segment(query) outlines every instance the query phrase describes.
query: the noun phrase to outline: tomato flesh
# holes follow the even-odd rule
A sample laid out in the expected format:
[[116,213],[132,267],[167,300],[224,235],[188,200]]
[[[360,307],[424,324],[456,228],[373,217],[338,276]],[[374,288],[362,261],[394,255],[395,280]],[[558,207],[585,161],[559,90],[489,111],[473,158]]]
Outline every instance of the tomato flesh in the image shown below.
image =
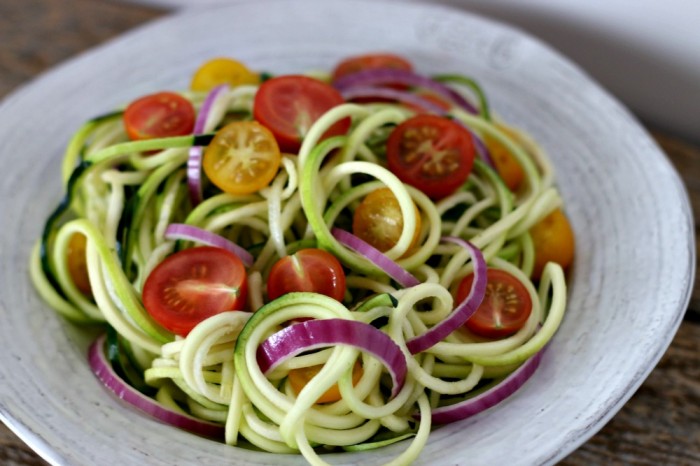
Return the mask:
[[[513,334],[525,325],[532,311],[532,301],[527,289],[517,278],[505,271],[498,269],[488,268],[487,273],[487,284],[484,299],[475,313],[465,322],[464,327],[476,335],[489,338],[502,338]],[[460,282],[457,292],[457,299],[459,303],[468,297],[473,281],[473,274],[469,274]]]
[[74,233],[69,240],[67,252],[67,264],[69,273],[74,283],[80,292],[87,296],[91,296],[92,294],[87,267],[86,252],[86,237],[81,233]]
[[207,318],[225,311],[240,310],[245,306],[247,294],[247,275],[242,261],[234,254],[222,248],[204,246],[182,250],[168,257],[155,268],[146,279],[142,295],[144,306],[154,320],[173,333],[185,336],[199,323]]
[[142,97],[129,104],[123,115],[123,122],[128,135],[131,140],[139,140],[187,135],[192,133],[194,126],[196,115],[193,105],[186,99],[178,94],[171,92],[160,92]]
[[387,160],[389,169],[403,182],[415,187],[434,199],[441,199],[454,192],[465,183],[472,169],[475,153],[473,138],[467,130],[458,124],[446,118],[433,115],[421,114],[404,121],[393,130],[387,141]]
[[206,148],[203,155],[203,169],[208,178],[220,189],[231,194],[251,194],[267,186],[277,174],[281,161],[281,156],[279,148],[272,133],[266,128],[257,122],[245,121],[233,121],[217,131],[213,139]]
[[[397,199],[389,188],[380,188],[368,194],[358,206],[353,215],[353,233],[360,238],[382,252],[389,250],[397,244],[404,227],[403,216]],[[407,251],[407,255],[418,244],[421,227],[421,216],[414,203],[414,208],[416,215],[416,228],[413,235],[411,244]]]
[[[316,79],[299,75],[286,75],[267,80],[260,86],[255,97],[253,109],[254,118],[273,133],[282,151],[296,153],[299,149],[303,139],[313,124],[326,112],[332,108],[345,102],[338,91],[328,84]],[[346,118],[332,125],[324,134],[322,139],[337,135],[345,134],[350,127],[350,119]]]
[[226,84],[232,87],[243,85],[253,85],[258,84],[260,79],[258,74],[252,72],[243,64],[239,61],[224,57],[220,57],[207,61],[198,68],[192,78],[190,88],[195,91],[208,91],[219,85]]
[[384,53],[374,53],[349,57],[339,63],[334,70],[332,74],[332,81],[335,82],[341,78],[358,72],[370,69],[398,69],[406,71],[412,71],[412,65],[409,61],[402,57],[397,55]]
[[530,233],[534,244],[535,252],[535,262],[532,275],[532,279],[539,279],[546,264],[551,261],[559,264],[564,268],[569,267],[573,261],[575,252],[575,240],[573,230],[564,212],[560,209],[556,209],[531,228]]
[[[294,392],[298,395],[314,376],[318,374],[324,365],[317,365],[303,368],[289,370],[288,379]],[[334,384],[316,400],[316,403],[329,403],[339,401],[341,396],[338,384]],[[352,378],[353,385],[357,385],[363,374],[362,365],[357,361],[353,367]]]
[[301,291],[320,293],[340,301],[344,298],[346,287],[346,278],[342,266],[336,257],[324,250],[313,248],[299,250],[293,255],[282,257],[271,268],[267,283],[267,291],[269,299],[273,300],[287,293]]

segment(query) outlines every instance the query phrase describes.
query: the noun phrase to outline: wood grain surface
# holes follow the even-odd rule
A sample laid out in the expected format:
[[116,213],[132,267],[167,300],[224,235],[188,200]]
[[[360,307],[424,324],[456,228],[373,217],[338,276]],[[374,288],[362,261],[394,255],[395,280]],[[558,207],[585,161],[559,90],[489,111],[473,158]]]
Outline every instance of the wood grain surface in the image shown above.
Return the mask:
[[[667,352],[649,377],[630,400],[603,429],[561,463],[568,466],[601,465],[700,465],[700,287],[696,276],[696,283],[684,321]],[[0,0],[0,99],[35,76],[68,58],[142,23],[166,14],[165,11],[126,2],[98,0]],[[700,219],[700,146],[689,144],[671,134],[649,127],[650,131],[678,169],[690,195],[695,218]],[[0,465],[13,466],[47,464],[5,426],[0,423]]]

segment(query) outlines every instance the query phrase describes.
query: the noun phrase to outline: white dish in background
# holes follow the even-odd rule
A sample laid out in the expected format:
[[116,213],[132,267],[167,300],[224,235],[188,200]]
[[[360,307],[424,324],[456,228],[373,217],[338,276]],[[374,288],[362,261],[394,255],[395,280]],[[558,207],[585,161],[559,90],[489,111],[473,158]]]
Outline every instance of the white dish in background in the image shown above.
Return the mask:
[[700,143],[700,120],[697,115],[700,103],[700,3],[696,0],[491,0],[438,0],[438,2],[452,5],[513,24],[549,43],[572,59],[647,122],[688,140]]
[[[191,73],[204,59],[219,55],[235,56],[254,68],[278,73],[330,67],[346,55],[382,49],[408,56],[422,72],[461,72],[480,80],[500,116],[530,131],[552,156],[564,200],[577,237],[577,259],[571,274],[568,313],[534,377],[506,402],[471,419],[437,429],[416,464],[523,464],[554,464],[595,434],[637,389],[666,350],[685,312],[694,276],[694,232],[687,196],[678,176],[666,158],[629,112],[571,63],[546,46],[505,25],[443,7],[391,2],[310,0],[259,2],[253,0],[213,9],[189,10],[142,27],[54,69],[7,98],[0,106],[0,163],[6,168],[0,192],[0,282],[0,336],[4,349],[0,356],[0,418],[50,463],[65,465],[120,464],[215,465],[305,464],[302,457],[257,453],[215,443],[159,423],[124,405],[101,386],[88,367],[85,351],[91,336],[59,318],[36,295],[27,276],[28,254],[48,215],[61,196],[59,168],[64,144],[83,121],[150,91],[187,87]],[[401,443],[373,452],[329,455],[330,463],[376,465],[388,461],[405,447]]]

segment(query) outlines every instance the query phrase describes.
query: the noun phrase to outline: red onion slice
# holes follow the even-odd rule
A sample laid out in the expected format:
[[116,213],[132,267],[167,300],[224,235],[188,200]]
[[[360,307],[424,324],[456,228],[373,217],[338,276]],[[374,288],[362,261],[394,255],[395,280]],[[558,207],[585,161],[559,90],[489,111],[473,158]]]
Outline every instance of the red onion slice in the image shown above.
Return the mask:
[[171,240],[184,240],[193,241],[211,246],[219,247],[227,250],[237,255],[246,267],[252,266],[254,262],[254,256],[243,248],[235,243],[215,233],[191,225],[183,224],[170,224],[165,231],[165,238]]
[[476,152],[484,163],[486,163],[491,169],[496,169],[496,166],[490,151],[483,140],[470,129],[464,125],[463,126],[469,130],[474,142]]
[[105,335],[103,334],[93,342],[88,351],[88,358],[90,366],[93,372],[104,385],[118,397],[140,410],[169,425],[200,435],[211,438],[224,438],[225,426],[202,420],[167,409],[151,398],[139,392],[121,379],[114,371],[104,352]]
[[340,344],[349,345],[371,354],[383,362],[389,371],[393,382],[392,397],[400,391],[405,381],[407,370],[407,363],[404,355],[398,345],[385,333],[368,324],[358,321],[334,318],[334,319],[310,320],[294,324],[272,335],[259,346],[257,352],[257,361],[263,373],[267,373],[288,359],[308,350],[312,350],[327,346]]
[[440,106],[411,92],[402,91],[391,88],[368,86],[355,86],[347,89],[341,92],[342,97],[347,100],[351,100],[361,98],[373,98],[388,99],[411,105],[419,108],[427,112],[443,115],[447,112]]
[[[193,206],[197,205],[202,201],[201,172],[201,168],[203,148],[200,146],[194,146],[190,148],[187,169],[188,186],[191,200]],[[229,85],[223,84],[212,89],[206,97],[200,110],[194,125],[193,134],[203,134],[208,117],[215,102],[229,90]]]
[[351,249],[371,262],[381,269],[389,276],[402,286],[407,288],[421,284],[418,279],[394,261],[372,246],[355,235],[345,230],[334,227],[330,231],[338,241],[345,246]]
[[341,93],[358,86],[372,86],[388,84],[403,84],[411,86],[416,86],[428,89],[448,100],[453,102],[460,107],[473,114],[478,114],[478,110],[460,94],[449,87],[430,78],[410,71],[395,69],[369,69],[348,75],[337,80],[333,84]]
[[187,163],[187,176],[190,199],[193,207],[202,202],[203,196],[201,182],[201,169],[203,149],[201,146],[194,146],[189,149],[189,155]]
[[496,405],[517,391],[534,373],[541,362],[543,351],[540,351],[531,357],[512,373],[502,380],[499,384],[476,396],[456,404],[437,408],[432,410],[432,422],[436,424],[445,424],[468,418]]
[[457,237],[443,237],[442,241],[457,244],[469,250],[474,264],[474,278],[471,289],[467,297],[443,320],[424,333],[407,341],[407,347],[411,354],[419,353],[435,345],[465,323],[476,311],[484,297],[487,282],[486,263],[480,250],[469,242]]

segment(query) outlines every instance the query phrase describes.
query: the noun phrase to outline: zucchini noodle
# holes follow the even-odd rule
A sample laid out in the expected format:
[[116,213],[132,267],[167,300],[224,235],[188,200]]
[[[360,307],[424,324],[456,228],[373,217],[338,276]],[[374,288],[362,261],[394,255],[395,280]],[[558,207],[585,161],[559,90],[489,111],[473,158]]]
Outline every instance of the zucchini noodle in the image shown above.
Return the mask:
[[[438,201],[402,181],[386,167],[384,149],[390,130],[416,114],[413,109],[394,103],[346,103],[330,109],[310,127],[297,154],[283,154],[278,174],[266,187],[250,195],[227,194],[205,184],[203,201],[194,207],[188,200],[187,160],[190,147],[208,145],[216,131],[231,119],[252,120],[256,85],[231,87],[214,103],[204,125],[205,134],[135,141],[128,140],[119,110],[88,121],[75,134],[66,149],[61,174],[67,195],[50,218],[30,258],[30,275],[40,296],[59,314],[79,324],[104,324],[115,330],[136,379],[128,382],[150,388],[155,401],[172,410],[225,426],[225,443],[277,453],[301,453],[311,465],[325,465],[323,451],[362,451],[406,441],[403,452],[387,464],[406,465],[417,459],[431,431],[431,410],[466,400],[506,377],[547,345],[562,321],[566,306],[566,282],[562,267],[551,261],[537,281],[531,279],[536,254],[530,229],[562,204],[551,165],[543,149],[522,130],[505,133],[496,122],[477,83],[467,77],[443,76],[442,81],[460,83],[473,90],[482,110],[477,116],[455,106],[447,113],[478,137],[498,140],[524,170],[522,188],[511,192],[495,169],[483,160],[476,160],[465,185]],[[147,276],[170,254],[196,245],[195,241],[166,239],[167,226],[182,222],[220,235],[253,253],[254,262],[248,269],[248,298],[246,311],[226,311],[202,321],[184,338],[162,328],[143,306],[141,296]],[[532,311],[525,325],[512,335],[494,340],[457,330],[424,352],[411,354],[406,343],[448,317],[457,304],[454,297],[458,283],[476,269],[470,253],[456,244],[440,243],[443,236],[461,237],[480,249],[489,268],[505,270],[523,284],[532,302]],[[291,357],[266,374],[258,364],[257,347],[290,322],[306,319],[346,319],[367,323],[387,334],[405,356],[408,371],[402,387],[391,397],[392,380],[376,355],[342,344]],[[351,224],[353,211],[368,194],[380,188],[388,188],[397,200],[404,222],[398,242],[383,254],[417,277],[421,284],[403,289],[378,266],[334,237],[332,227]],[[293,293],[270,301],[265,287],[273,263],[308,246],[327,250],[338,258],[346,271],[347,292],[342,302],[315,293]],[[73,235],[85,236],[85,257],[91,293],[80,291],[71,272],[70,252]],[[317,374],[297,393],[288,376],[289,372],[320,365]],[[342,136],[323,137],[327,130],[346,118],[351,120],[350,130]],[[316,403],[334,385],[340,393],[339,401]],[[199,110],[205,97],[201,93],[182,93]]]

